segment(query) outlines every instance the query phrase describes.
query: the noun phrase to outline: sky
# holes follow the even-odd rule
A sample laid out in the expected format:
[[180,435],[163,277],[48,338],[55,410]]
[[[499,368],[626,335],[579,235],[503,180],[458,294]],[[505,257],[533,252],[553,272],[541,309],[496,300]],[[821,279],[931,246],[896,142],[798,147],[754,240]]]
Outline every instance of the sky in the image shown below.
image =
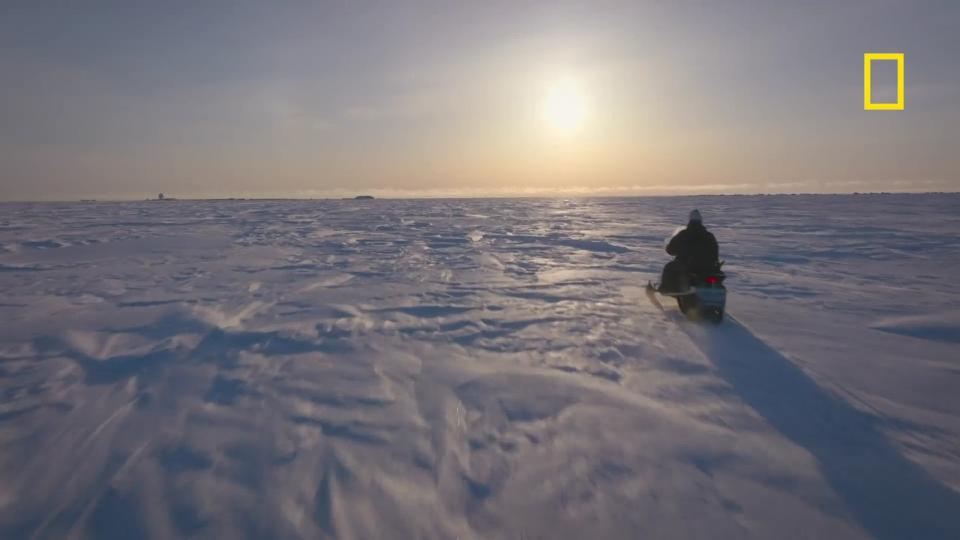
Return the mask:
[[[190,2],[79,2],[3,0],[0,9],[0,200],[141,199],[161,193],[177,197],[340,197],[363,193],[386,197],[912,191],[959,191],[960,181],[960,2],[765,2],[403,2],[247,2],[243,0]],[[905,110],[863,110],[863,54],[869,52],[902,52],[905,56]],[[875,64],[873,92],[879,101],[897,95],[894,64]]]

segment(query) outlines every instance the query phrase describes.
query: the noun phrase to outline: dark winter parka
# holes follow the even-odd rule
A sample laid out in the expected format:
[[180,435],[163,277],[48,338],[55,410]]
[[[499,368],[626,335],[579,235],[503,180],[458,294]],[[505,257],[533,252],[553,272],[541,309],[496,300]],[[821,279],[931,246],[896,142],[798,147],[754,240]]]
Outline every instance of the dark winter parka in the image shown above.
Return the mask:
[[713,271],[717,266],[719,257],[718,250],[718,244],[714,236],[699,221],[690,221],[686,228],[677,233],[670,241],[666,248],[667,253],[671,255],[684,264],[689,272],[703,274]]

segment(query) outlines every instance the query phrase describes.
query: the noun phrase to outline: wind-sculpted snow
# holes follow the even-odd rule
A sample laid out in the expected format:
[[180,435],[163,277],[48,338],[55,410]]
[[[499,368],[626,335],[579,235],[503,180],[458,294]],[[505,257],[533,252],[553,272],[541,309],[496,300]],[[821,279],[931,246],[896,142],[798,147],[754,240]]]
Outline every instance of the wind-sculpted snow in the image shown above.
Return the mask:
[[[683,538],[960,538],[960,294],[952,285],[960,259],[960,195],[876,195],[556,200],[228,201],[0,205],[0,538],[15,538]],[[727,259],[730,319],[719,328],[687,323],[671,305],[663,313],[645,300],[643,286],[667,260],[662,243],[692,207],[699,207]]]

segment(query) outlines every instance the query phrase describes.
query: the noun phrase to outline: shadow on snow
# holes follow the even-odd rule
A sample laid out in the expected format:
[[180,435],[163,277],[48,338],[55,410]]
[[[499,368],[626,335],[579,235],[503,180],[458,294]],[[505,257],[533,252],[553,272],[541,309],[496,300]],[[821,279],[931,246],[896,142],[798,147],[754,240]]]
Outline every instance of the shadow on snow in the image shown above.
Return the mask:
[[782,434],[811,453],[817,460],[826,479],[864,529],[878,539],[919,538],[960,538],[960,494],[941,484],[922,468],[903,457],[880,430],[877,418],[854,408],[844,400],[821,388],[797,366],[731,318],[720,327],[706,327],[682,322],[681,326],[694,342],[716,365],[720,373],[735,389],[740,397]]

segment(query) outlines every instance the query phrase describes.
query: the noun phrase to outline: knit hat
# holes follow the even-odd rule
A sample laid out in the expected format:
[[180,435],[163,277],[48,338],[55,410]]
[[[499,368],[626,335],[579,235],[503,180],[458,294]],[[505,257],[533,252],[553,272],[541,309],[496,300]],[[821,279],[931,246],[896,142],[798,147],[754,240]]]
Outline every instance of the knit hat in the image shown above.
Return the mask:
[[689,221],[691,222],[695,222],[702,223],[702,218],[700,213],[698,209],[695,209],[690,212],[689,217]]

